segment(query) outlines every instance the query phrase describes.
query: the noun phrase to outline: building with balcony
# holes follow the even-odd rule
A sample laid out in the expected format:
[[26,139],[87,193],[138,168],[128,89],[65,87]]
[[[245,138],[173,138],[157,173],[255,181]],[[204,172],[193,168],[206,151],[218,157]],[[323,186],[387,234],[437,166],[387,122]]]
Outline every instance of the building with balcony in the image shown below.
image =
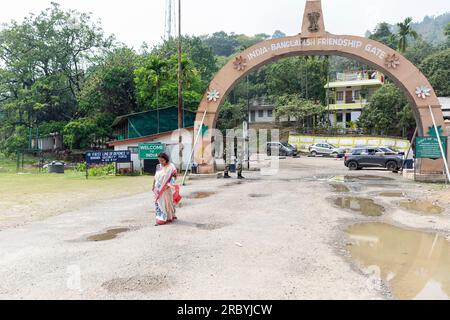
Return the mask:
[[366,107],[371,96],[384,84],[385,76],[379,72],[375,71],[354,71],[356,72],[337,73],[335,81],[327,83],[324,88],[327,90],[327,106],[329,113],[329,120],[332,125],[336,127],[348,128],[352,122],[356,122],[359,118],[364,108]]
[[274,122],[275,120],[274,110],[275,108],[274,104],[266,97],[260,97],[251,99],[248,112],[249,112],[248,119],[251,124],[258,123],[265,123]]

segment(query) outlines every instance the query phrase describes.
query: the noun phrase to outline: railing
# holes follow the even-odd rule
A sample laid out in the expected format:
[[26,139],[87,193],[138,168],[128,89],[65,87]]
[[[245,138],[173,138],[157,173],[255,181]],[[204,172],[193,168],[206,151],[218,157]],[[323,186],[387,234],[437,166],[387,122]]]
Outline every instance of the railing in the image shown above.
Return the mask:
[[337,73],[336,76],[336,80],[339,81],[352,81],[367,80],[378,79],[380,80],[382,76],[379,72],[375,71],[360,71],[362,72],[342,73]]

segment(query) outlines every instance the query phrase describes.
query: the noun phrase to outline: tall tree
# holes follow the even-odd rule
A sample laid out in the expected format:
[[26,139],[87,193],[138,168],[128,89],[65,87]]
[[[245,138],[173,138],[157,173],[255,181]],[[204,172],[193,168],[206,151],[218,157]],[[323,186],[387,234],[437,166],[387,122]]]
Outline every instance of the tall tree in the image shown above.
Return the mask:
[[215,55],[228,57],[235,52],[236,47],[238,47],[239,43],[235,37],[229,35],[223,31],[219,31],[221,32],[216,32],[211,35],[203,36],[202,39],[213,51]]
[[316,102],[302,98],[302,96],[298,94],[285,94],[277,97],[276,102],[275,116],[278,121],[283,117],[287,117],[291,119],[296,118],[296,126],[300,129],[305,127],[306,125],[305,121],[307,117],[313,117],[318,116],[319,118],[323,116],[325,109],[322,105]]
[[287,93],[296,94],[300,94],[302,98],[314,100],[324,104],[325,100],[325,93],[324,86],[327,82],[328,72],[328,60],[321,57],[298,57],[294,58],[288,58],[268,66],[267,71],[267,77],[266,81],[269,94],[273,96],[278,96]]
[[412,28],[412,24],[413,18],[409,17],[404,20],[404,21],[397,24],[397,25],[399,29],[396,35],[396,37],[398,40],[398,49],[401,53],[405,53],[406,50],[408,46],[408,41],[411,37],[415,39],[419,38],[418,37],[418,33]]
[[382,22],[378,24],[373,32],[373,33],[368,34],[370,39],[378,41],[392,48],[396,48],[396,43],[394,35],[391,30],[391,26],[387,23],[386,22]]
[[370,99],[369,105],[364,109],[358,122],[359,126],[363,128],[367,134],[393,135],[396,136],[405,135],[407,130],[415,127],[416,126],[411,108],[408,104],[404,95],[395,85],[388,83],[375,92]]
[[118,48],[106,55],[102,62],[90,71],[88,76],[78,97],[80,114],[84,116],[90,116],[99,113],[109,113],[115,116],[127,114],[138,111],[137,103],[135,94],[134,71],[139,65],[141,58],[131,49],[125,47]]
[[437,95],[442,97],[446,97],[450,96],[450,49],[446,49],[433,54],[428,57],[424,60],[420,66],[420,68],[427,77],[435,90]]
[[[135,82],[137,99],[140,106],[143,110],[150,110],[159,107],[168,107],[177,105],[178,93],[177,74],[178,60],[176,54],[167,59],[163,59],[158,56],[151,54],[146,58],[141,67],[135,70]],[[203,86],[199,73],[189,58],[184,54],[182,60],[183,97],[184,107],[193,110],[197,108],[201,99]]]
[[277,39],[279,38],[286,37],[286,34],[283,32],[279,30],[276,30],[272,36],[272,39]]
[[409,46],[404,54],[406,58],[416,65],[420,65],[426,58],[437,51],[437,48],[436,48],[432,45],[424,40],[421,36],[419,36],[416,41],[413,42],[411,46]]
[[0,63],[3,67],[0,73],[1,89],[0,110],[7,111],[9,126],[0,126],[1,130],[9,130],[9,134],[16,134],[15,126],[35,127],[44,122],[54,120],[61,120],[68,121],[78,116],[78,101],[77,97],[81,90],[85,78],[86,70],[95,63],[102,54],[111,47],[113,39],[105,36],[101,28],[91,19],[90,15],[71,10],[63,11],[58,4],[52,3],[51,7],[36,15],[30,15],[21,22],[13,21],[5,26],[0,32]]
[[450,23],[448,23],[444,30],[444,33],[447,39],[446,38],[446,43],[447,47],[450,47]]
[[[200,73],[202,80],[206,86],[212,79],[214,75],[218,70],[217,59],[213,51],[200,37],[192,36],[183,36],[182,39],[183,47],[183,51],[192,62],[195,67]],[[178,39],[174,38],[169,40],[166,40],[152,50],[153,54],[157,55],[163,59],[169,58],[177,53],[177,45]]]

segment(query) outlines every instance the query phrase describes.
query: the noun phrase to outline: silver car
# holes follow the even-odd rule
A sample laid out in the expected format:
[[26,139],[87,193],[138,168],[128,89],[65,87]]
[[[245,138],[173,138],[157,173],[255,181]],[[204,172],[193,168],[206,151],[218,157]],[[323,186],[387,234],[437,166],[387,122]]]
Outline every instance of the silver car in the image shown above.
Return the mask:
[[327,143],[316,143],[318,144],[314,144],[309,147],[309,152],[312,157],[315,157],[319,155],[327,156],[331,156],[339,158],[342,158],[345,154],[345,149],[343,148],[339,148],[331,144]]

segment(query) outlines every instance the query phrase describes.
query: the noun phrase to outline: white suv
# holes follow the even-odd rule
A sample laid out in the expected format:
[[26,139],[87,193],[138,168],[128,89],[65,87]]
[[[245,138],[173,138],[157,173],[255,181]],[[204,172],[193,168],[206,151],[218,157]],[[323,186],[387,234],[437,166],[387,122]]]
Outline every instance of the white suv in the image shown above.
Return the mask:
[[339,148],[331,144],[327,143],[316,143],[318,144],[311,145],[309,148],[309,152],[312,157],[315,157],[319,155],[329,156],[333,156],[338,158],[342,158],[345,154],[345,150],[343,148]]

